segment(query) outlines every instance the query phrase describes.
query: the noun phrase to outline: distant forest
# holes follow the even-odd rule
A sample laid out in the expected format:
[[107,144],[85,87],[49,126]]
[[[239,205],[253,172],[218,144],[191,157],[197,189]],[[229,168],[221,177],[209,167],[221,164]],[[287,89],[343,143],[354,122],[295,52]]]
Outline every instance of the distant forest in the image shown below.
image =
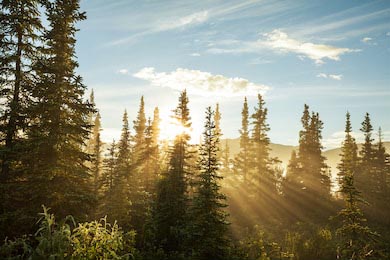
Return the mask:
[[[326,163],[321,143],[323,124],[318,113],[312,111],[304,104],[299,134],[299,146],[292,151],[287,167],[283,167],[280,160],[272,155],[266,104],[262,96],[258,94],[256,107],[249,109],[246,97],[241,108],[239,148],[234,156],[220,126],[221,115],[218,103],[204,109],[204,122],[191,122],[190,100],[185,89],[179,94],[177,104],[172,107],[172,116],[180,133],[172,140],[160,140],[160,119],[158,106],[149,118],[145,113],[145,99],[141,96],[137,116],[131,123],[125,110],[120,139],[105,145],[101,139],[101,118],[92,93],[88,99],[82,77],[74,72],[78,66],[75,50],[77,22],[86,19],[85,13],[79,11],[79,0],[1,0],[0,5],[0,168],[0,259],[152,259],[246,260],[287,259],[390,259],[390,157],[385,148],[380,128],[377,141],[373,139],[374,132],[368,112],[363,119],[360,130],[364,135],[364,142],[358,146],[352,134],[350,114],[346,113],[345,138],[341,145],[336,181],[332,181],[330,168]],[[191,125],[200,123],[205,126],[200,144],[189,143]]]

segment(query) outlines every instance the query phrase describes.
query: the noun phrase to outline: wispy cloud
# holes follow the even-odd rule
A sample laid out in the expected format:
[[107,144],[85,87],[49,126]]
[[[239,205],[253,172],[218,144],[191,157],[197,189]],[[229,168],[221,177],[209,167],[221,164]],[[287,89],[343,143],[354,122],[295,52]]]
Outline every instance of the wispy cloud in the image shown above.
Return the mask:
[[133,34],[127,37],[109,42],[108,45],[112,46],[126,44],[136,40],[144,36],[160,32],[167,31],[184,28],[203,23],[207,21],[209,17],[208,11],[203,11],[197,12],[184,16],[180,17],[171,18],[167,20],[159,20],[159,22],[151,25],[151,27],[143,30],[142,32],[133,33]]
[[117,72],[120,74],[124,75],[128,74],[128,70],[126,69],[121,69]]
[[369,37],[365,37],[361,39],[362,42],[367,43],[373,40],[373,39]]
[[288,34],[278,29],[276,29],[268,33],[263,34],[263,38],[253,42],[238,42],[236,41],[232,42],[235,46],[231,47],[225,42],[218,43],[219,47],[213,47],[208,50],[209,52],[217,54],[224,53],[238,53],[243,52],[254,53],[264,51],[264,49],[270,49],[276,52],[283,53],[296,53],[301,60],[304,57],[311,59],[317,64],[323,64],[325,59],[339,61],[341,55],[348,53],[360,51],[355,49],[345,48],[322,44],[313,43],[291,38]]
[[352,49],[346,48],[342,48],[329,45],[310,43],[312,42],[306,42],[290,38],[287,33],[280,30],[274,30],[270,33],[263,34],[266,38],[265,40],[260,42],[262,44],[274,50],[278,50],[282,52],[292,52],[301,55],[303,55],[313,60],[318,64],[324,63],[323,59],[328,59],[337,61],[340,60],[340,56],[346,53],[357,51]]
[[190,56],[194,57],[198,57],[202,55],[199,53],[194,52],[196,53],[191,53]]
[[168,21],[162,22],[155,28],[155,31],[164,31],[171,30],[179,28],[181,28],[192,25],[200,24],[208,20],[209,16],[209,12],[207,11],[208,10],[204,11],[193,13],[189,15],[181,17],[178,19],[172,19]]
[[322,78],[327,78],[337,80],[341,80],[343,77],[343,75],[339,74],[340,75],[330,74],[320,73],[316,76]]
[[[307,26],[307,23],[303,25],[298,27],[295,31],[296,34],[305,37],[305,36],[322,34],[327,32],[334,33],[341,29],[341,33],[346,33],[345,29],[352,26],[356,26],[367,22],[383,18],[388,17],[390,13],[390,8],[388,8],[370,13],[358,14],[354,14],[357,12],[361,12],[364,8],[368,8],[370,4],[358,6],[327,16],[317,19],[314,23],[310,23],[310,26]],[[362,30],[360,35],[363,35],[366,31]],[[360,25],[359,29],[363,29]],[[381,22],[379,25],[384,25]],[[383,23],[389,25],[387,22]]]
[[[131,43],[145,36],[157,33],[174,30],[186,29],[194,26],[203,24],[213,18],[226,17],[226,15],[234,15],[241,11],[249,8],[253,5],[262,2],[259,0],[246,0],[236,4],[211,5],[209,4],[204,5],[205,10],[199,10],[199,5],[184,5],[181,7],[169,8],[168,4],[160,5],[153,4],[148,10],[153,10],[156,8],[160,8],[152,13],[147,13],[145,19],[141,16],[136,19],[132,19],[133,23],[126,25],[126,23],[130,18],[126,17],[122,19],[122,24],[120,24],[120,28],[128,33],[132,31],[132,35],[119,39],[113,40],[106,45],[111,46]],[[178,13],[185,15],[177,16]],[[127,29],[123,29],[127,27],[134,30]],[[237,18],[242,18],[242,16],[237,16]],[[143,22],[139,21],[146,20]]]
[[167,87],[176,90],[180,90],[187,89],[189,93],[204,96],[224,96],[228,97],[237,96],[253,96],[259,93],[264,94],[271,87],[261,84],[257,84],[249,81],[249,80],[237,77],[230,78],[220,75],[214,75],[208,72],[204,72],[197,70],[192,70],[181,68],[179,68],[171,72],[156,72],[153,67],[146,67],[132,75],[137,78],[149,81],[151,85],[161,87]]

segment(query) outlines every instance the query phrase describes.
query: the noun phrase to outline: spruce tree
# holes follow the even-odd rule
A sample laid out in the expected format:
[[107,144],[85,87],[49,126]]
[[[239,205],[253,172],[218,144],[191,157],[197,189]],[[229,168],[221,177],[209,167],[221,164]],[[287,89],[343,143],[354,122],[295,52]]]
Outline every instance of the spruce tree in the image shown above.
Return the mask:
[[369,227],[364,225],[365,219],[359,205],[363,201],[361,194],[355,186],[355,179],[354,177],[357,171],[357,146],[355,141],[351,134],[352,130],[350,122],[350,116],[347,112],[346,121],[345,138],[342,147],[341,160],[338,166],[339,172],[339,191],[344,199],[345,203],[345,207],[337,214],[342,220],[342,226],[338,228],[336,233],[340,236],[340,245],[338,251],[338,256],[342,259],[363,259],[374,256],[377,253],[373,251],[374,247],[375,239],[376,234],[371,231]]
[[278,161],[275,159],[270,157],[270,140],[268,136],[268,132],[270,128],[267,122],[266,123],[268,110],[265,106],[265,102],[262,96],[258,93],[258,100],[257,107],[255,107],[255,112],[251,115],[252,120],[251,143],[252,143],[251,150],[251,167],[253,171],[250,181],[254,184],[256,189],[261,189],[264,193],[264,190],[270,195],[269,193],[276,193],[276,182],[275,173],[272,168],[272,164],[276,163]]
[[337,167],[339,171],[338,174],[339,187],[343,187],[343,181],[345,176],[349,174],[356,174],[358,169],[358,154],[357,156],[358,149],[355,140],[351,134],[352,130],[349,111],[346,115],[345,138],[345,139],[342,145],[341,152],[340,156],[341,156],[340,162]]
[[227,213],[222,209],[227,206],[225,202],[226,198],[220,191],[221,187],[219,183],[222,178],[218,172],[219,165],[217,153],[219,148],[219,133],[213,118],[214,114],[211,107],[207,107],[206,114],[205,129],[203,135],[203,141],[200,147],[200,160],[199,162],[200,172],[196,186],[197,187],[190,212],[190,238],[189,243],[192,250],[192,255],[193,259],[205,260],[212,259],[227,259],[228,252],[227,225]]
[[132,172],[131,163],[131,142],[130,144],[131,136],[129,127],[128,116],[126,109],[123,116],[123,123],[121,137],[117,145],[117,153],[114,178],[113,180],[112,197],[112,201],[107,202],[111,204],[110,206],[111,210],[108,212],[107,211],[109,219],[118,221],[119,224],[124,228],[129,228],[131,219],[130,218],[130,209],[131,203],[129,199],[130,188],[129,184],[131,177]]
[[40,18],[39,3],[42,1],[34,0],[26,0],[22,1],[10,0],[2,0],[0,3],[0,62],[1,66],[0,75],[0,96],[2,108],[0,119],[0,137],[2,141],[0,147],[0,160],[1,164],[0,183],[5,182],[10,176],[10,171],[15,171],[14,167],[19,164],[20,153],[25,149],[20,147],[23,136],[29,120],[28,109],[27,105],[31,102],[30,96],[36,82],[32,65],[40,55],[40,47],[37,43],[41,40],[41,33],[43,29]]
[[375,200],[376,194],[375,194],[378,190],[378,178],[377,173],[375,169],[376,153],[374,144],[374,140],[372,136],[373,127],[371,121],[369,113],[366,113],[364,120],[361,125],[361,130],[364,135],[364,142],[361,149],[359,153],[360,157],[359,169],[359,173],[356,178],[357,187],[361,190],[364,197],[368,202],[375,209],[377,200]]
[[325,212],[331,213],[333,211],[330,194],[330,174],[326,165],[324,156],[322,154],[322,132],[323,124],[319,117],[319,113],[309,112],[309,106],[305,104],[303,114],[301,118],[302,129],[299,133],[299,145],[297,154],[293,153],[289,165],[287,172],[286,180],[282,185],[287,205],[294,209],[293,220],[309,219],[312,221],[327,221]]
[[13,0],[1,0],[0,5],[0,241],[7,236],[11,237],[19,232],[23,232],[22,228],[29,225],[25,218],[31,219],[31,215],[26,216],[25,193],[29,188],[26,184],[24,175],[29,173],[21,159],[30,153],[29,149],[25,147],[25,135],[30,119],[28,107],[31,102],[30,95],[36,84],[35,72],[32,65],[41,54],[40,47],[41,34],[43,29],[41,22],[39,5],[40,1],[34,0],[17,1]]
[[145,110],[144,97],[142,96],[140,100],[140,104],[136,120],[134,122],[133,120],[134,126],[133,125],[134,130],[133,143],[134,143],[133,150],[133,161],[134,167],[138,167],[138,166],[143,163],[141,162],[142,154],[144,153],[145,139],[146,124],[147,122],[145,114]]
[[101,157],[103,143],[102,143],[100,135],[101,127],[100,117],[100,113],[97,113],[96,117],[95,117],[93,129],[92,133],[93,145],[93,151],[92,164],[91,168],[93,179],[93,183],[94,195],[97,196],[99,195],[100,184],[102,163],[102,155]]
[[185,236],[185,224],[188,202],[187,192],[188,186],[187,178],[188,168],[188,142],[190,138],[188,130],[191,126],[191,120],[188,107],[188,99],[186,89],[180,95],[178,104],[174,112],[173,117],[183,130],[175,139],[170,152],[170,159],[167,172],[163,176],[158,185],[157,194],[153,215],[154,242],[156,247],[161,248],[168,254],[176,254],[184,251],[183,244]]
[[221,164],[223,171],[224,175],[230,175],[231,171],[230,164],[231,164],[230,153],[230,149],[228,141],[228,139],[226,139],[225,142],[225,144],[222,151]]
[[240,131],[239,129],[240,137],[240,151],[236,157],[235,160],[235,169],[238,173],[238,174],[242,176],[244,183],[246,183],[249,176],[250,166],[250,149],[249,126],[249,113],[247,101],[247,99],[245,96],[242,112],[241,111],[242,119],[242,125]]
[[34,215],[39,209],[41,204],[51,207],[60,218],[70,214],[79,217],[85,218],[94,200],[90,178],[90,172],[85,164],[89,157],[83,150],[89,134],[90,126],[87,121],[88,115],[94,110],[91,105],[83,100],[84,93],[86,88],[82,82],[82,78],[75,73],[78,64],[75,58],[75,43],[76,23],[85,19],[85,13],[79,12],[79,0],[68,1],[62,0],[52,2],[46,2],[46,15],[50,28],[44,35],[44,54],[34,64],[38,81],[32,93],[33,102],[29,107],[29,112],[32,118],[27,134],[30,152],[24,159],[30,171],[28,181],[32,184],[30,188],[32,204]]
[[321,145],[323,124],[319,117],[319,113],[312,112],[310,116],[309,108],[305,103],[303,115],[301,119],[303,128],[300,132],[299,147],[298,154],[299,166],[300,168],[298,177],[302,183],[301,188],[311,190],[309,191],[318,193],[322,196],[329,196],[330,188],[330,179],[325,162],[325,158],[322,154],[322,143]]
[[101,216],[110,215],[115,209],[115,203],[112,202],[116,199],[114,196],[115,192],[114,188],[116,184],[117,175],[116,174],[117,146],[114,139],[106,153],[103,160],[103,169],[101,179],[101,186],[102,198],[101,202],[99,206],[99,213]]

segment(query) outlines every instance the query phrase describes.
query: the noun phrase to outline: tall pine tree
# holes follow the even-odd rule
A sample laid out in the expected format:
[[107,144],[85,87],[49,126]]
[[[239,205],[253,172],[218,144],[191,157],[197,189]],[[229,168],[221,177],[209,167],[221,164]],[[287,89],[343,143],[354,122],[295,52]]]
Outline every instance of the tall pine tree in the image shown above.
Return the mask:
[[365,219],[359,205],[359,203],[363,202],[361,194],[355,186],[355,175],[357,171],[357,146],[355,141],[351,134],[352,130],[350,120],[350,115],[348,112],[346,118],[345,138],[342,147],[341,160],[338,166],[339,172],[339,191],[344,199],[345,203],[345,207],[338,213],[338,217],[342,219],[342,225],[336,232],[340,238],[340,245],[338,251],[338,257],[342,259],[363,259],[374,256],[377,253],[373,251],[376,234],[371,231],[368,226],[364,226]]
[[219,148],[219,133],[213,118],[214,114],[210,106],[206,111],[205,129],[203,135],[203,141],[200,147],[200,159],[199,163],[200,169],[200,174],[196,183],[196,191],[190,211],[190,239],[189,244],[192,250],[192,258],[201,260],[217,259],[227,259],[228,255],[228,248],[227,229],[228,225],[227,220],[227,215],[223,208],[227,206],[225,202],[226,198],[221,192],[221,187],[219,183],[222,178],[218,172],[219,165],[217,153]]
[[246,183],[248,179],[249,175],[250,167],[250,149],[249,126],[249,111],[248,106],[247,99],[245,96],[242,112],[241,111],[242,119],[242,123],[240,131],[239,129],[240,135],[240,151],[236,157],[235,158],[235,169],[238,173],[238,174],[242,176],[244,183]]
[[188,186],[187,178],[188,168],[188,142],[190,138],[188,131],[191,126],[191,121],[188,105],[189,101],[185,89],[180,95],[178,104],[174,112],[173,118],[175,119],[182,131],[179,135],[177,135],[171,148],[170,160],[167,172],[158,184],[157,195],[153,215],[153,225],[155,246],[162,249],[168,254],[177,254],[184,251],[185,225],[188,202],[187,192]]
[[62,0],[57,0],[52,3],[46,2],[46,15],[50,28],[44,35],[44,53],[34,65],[39,82],[32,92],[32,103],[29,108],[32,119],[27,134],[31,152],[24,159],[30,171],[29,178],[31,196],[30,197],[34,215],[39,209],[41,204],[45,204],[53,209],[60,218],[70,214],[84,219],[94,199],[90,182],[90,173],[85,164],[89,157],[83,150],[89,134],[90,126],[86,119],[93,109],[91,105],[83,100],[84,93],[86,88],[82,82],[82,78],[75,73],[78,64],[75,58],[75,43],[76,23],[85,19],[85,13],[79,12],[79,0],[68,1]]

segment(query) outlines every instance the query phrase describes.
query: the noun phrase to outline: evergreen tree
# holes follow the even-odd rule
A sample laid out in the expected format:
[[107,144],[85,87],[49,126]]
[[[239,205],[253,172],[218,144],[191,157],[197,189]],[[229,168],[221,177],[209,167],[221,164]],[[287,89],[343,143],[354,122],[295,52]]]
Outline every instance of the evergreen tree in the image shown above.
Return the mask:
[[360,157],[359,172],[356,177],[356,181],[358,189],[361,190],[364,197],[372,207],[371,210],[375,210],[377,202],[376,198],[376,194],[379,189],[377,181],[379,179],[375,168],[376,154],[375,148],[374,143],[373,145],[374,140],[372,136],[373,127],[371,121],[369,113],[366,113],[364,120],[361,125],[361,130],[364,135],[364,142],[361,149],[359,153]]
[[225,145],[223,149],[221,160],[222,161],[221,164],[222,166],[223,172],[225,175],[225,176],[230,174],[231,172],[231,167],[230,152],[230,148],[228,143],[228,139],[225,140]]
[[130,227],[130,210],[131,202],[129,199],[130,188],[129,184],[131,175],[131,146],[130,141],[131,137],[130,133],[129,126],[127,111],[125,110],[123,117],[123,123],[121,137],[118,143],[117,148],[117,154],[115,168],[115,172],[113,181],[112,196],[112,201],[107,202],[111,204],[110,206],[111,210],[107,212],[110,219],[118,221],[118,222],[122,227],[126,228]]
[[217,103],[216,106],[214,116],[214,120],[215,124],[216,132],[219,136],[220,138],[222,135],[222,131],[220,126],[221,114],[219,110],[219,103]]
[[101,179],[101,185],[102,199],[100,205],[99,214],[102,216],[109,214],[115,210],[113,200],[114,202],[114,189],[115,181],[117,177],[116,172],[116,168],[117,152],[116,150],[117,146],[114,139],[113,141],[108,149],[106,154],[103,160],[103,169]]
[[188,185],[187,181],[188,165],[187,161],[188,157],[188,142],[190,137],[187,131],[191,126],[191,120],[188,107],[188,98],[185,89],[179,97],[179,103],[177,107],[174,111],[174,118],[183,130],[175,139],[171,151],[169,164],[167,173],[162,178],[158,185],[157,194],[153,215],[153,222],[155,246],[162,249],[168,254],[174,254],[183,252],[183,242],[185,237],[184,230],[188,202],[187,193]]
[[71,214],[77,217],[85,217],[94,201],[94,197],[90,183],[90,173],[85,164],[89,157],[83,150],[89,134],[90,126],[87,120],[88,116],[93,110],[92,106],[83,100],[85,89],[80,76],[76,75],[75,71],[78,65],[75,59],[75,44],[76,22],[86,19],[85,13],[79,12],[79,0],[66,1],[62,0],[52,2],[46,2],[46,16],[51,29],[44,33],[44,54],[33,64],[39,81],[32,92],[33,103],[29,106],[29,112],[32,118],[27,134],[29,145],[29,155],[24,159],[30,172],[29,179],[33,214],[38,211],[41,204],[49,206],[61,217]]
[[199,179],[196,184],[197,189],[190,212],[191,223],[190,228],[190,245],[192,249],[193,258],[206,260],[211,259],[227,259],[228,250],[227,227],[227,215],[222,208],[227,206],[225,203],[226,197],[220,191],[221,188],[219,183],[222,178],[218,173],[219,164],[217,154],[219,146],[219,133],[213,118],[214,113],[209,106],[206,111],[206,115],[205,130],[203,134],[203,141],[200,148],[200,162],[199,160],[200,172]]
[[271,166],[278,161],[274,158],[270,158],[270,140],[268,136],[268,132],[270,128],[267,122],[266,123],[268,110],[265,107],[265,102],[262,96],[258,93],[258,103],[256,108],[255,106],[255,112],[251,115],[253,128],[252,130],[251,141],[252,144],[251,149],[251,167],[253,170],[253,176],[251,176],[251,181],[255,186],[256,189],[266,190],[269,197],[270,193],[276,193],[276,186],[277,186],[275,174]]
[[101,125],[100,118],[101,120],[100,113],[97,113],[96,117],[95,117],[93,129],[92,133],[92,137],[94,145],[93,150],[92,164],[91,169],[93,177],[93,182],[94,192],[95,196],[98,196],[99,188],[100,190],[101,169],[102,159],[101,155],[102,151],[102,146],[103,144],[100,137]]
[[146,122],[147,124],[145,113],[145,109],[144,98],[142,95],[140,102],[139,110],[137,115],[137,119],[133,122],[134,124],[134,131],[135,133],[133,139],[134,144],[133,151],[133,162],[135,167],[138,167],[140,163],[141,164],[142,164],[141,159],[144,152],[145,147],[145,142]]
[[307,220],[319,222],[326,221],[326,214],[330,214],[333,210],[330,194],[330,174],[326,165],[324,156],[322,154],[322,144],[321,144],[323,124],[319,117],[319,114],[314,112],[310,113],[309,106],[305,104],[303,114],[301,119],[302,129],[299,134],[299,142],[298,153],[292,155],[287,172],[286,180],[282,185],[287,205],[294,211],[292,216],[294,220]]
[[26,214],[21,211],[25,206],[25,198],[24,194],[27,189],[24,180],[28,171],[20,159],[31,151],[25,146],[25,131],[30,119],[28,108],[31,101],[30,94],[36,84],[35,74],[32,65],[40,54],[40,47],[41,33],[43,29],[40,18],[39,1],[35,0],[16,1],[12,0],[1,0],[0,5],[0,240],[23,231],[23,227],[29,226],[25,222]]
[[341,156],[340,162],[337,167],[339,171],[338,173],[339,187],[343,187],[343,181],[345,176],[349,174],[356,174],[358,167],[358,154],[357,156],[358,149],[355,140],[351,134],[352,130],[349,111],[346,115],[345,139],[342,145],[341,152],[340,156]]
[[363,225],[366,221],[360,208],[359,207],[359,203],[363,202],[360,192],[356,189],[355,184],[354,177],[357,170],[357,146],[354,139],[351,135],[352,130],[350,122],[350,116],[347,112],[346,120],[345,139],[343,143],[341,157],[341,161],[338,166],[339,172],[339,191],[342,195],[345,202],[345,207],[337,214],[342,220],[342,226],[336,230],[341,242],[338,252],[338,257],[345,259],[364,259],[374,255],[373,249],[375,241],[374,238],[377,235],[371,231],[368,226]]
[[242,125],[240,131],[239,129],[240,135],[240,151],[238,155],[236,156],[235,161],[235,169],[243,178],[244,183],[248,182],[247,181],[250,169],[250,149],[249,126],[249,113],[247,101],[247,98],[245,97],[242,111],[241,116],[242,114]]
[[33,70],[32,65],[40,55],[40,49],[37,44],[41,39],[40,33],[43,29],[40,18],[39,5],[40,1],[36,0],[15,1],[9,0],[2,0],[0,3],[0,62],[1,66],[0,75],[0,97],[2,108],[0,119],[0,160],[1,164],[0,183],[4,182],[10,177],[10,173],[19,163],[20,153],[24,151],[21,145],[23,133],[28,123],[29,115],[27,106],[31,102],[30,95],[36,83]]
[[298,155],[300,168],[299,173],[299,177],[301,181],[303,189],[308,189],[312,192],[317,192],[323,196],[329,196],[330,192],[330,179],[325,162],[325,158],[322,154],[322,144],[321,144],[323,124],[319,117],[319,114],[314,112],[309,113],[309,108],[305,103],[304,112],[301,120],[303,128],[300,132],[299,147],[299,151]]

